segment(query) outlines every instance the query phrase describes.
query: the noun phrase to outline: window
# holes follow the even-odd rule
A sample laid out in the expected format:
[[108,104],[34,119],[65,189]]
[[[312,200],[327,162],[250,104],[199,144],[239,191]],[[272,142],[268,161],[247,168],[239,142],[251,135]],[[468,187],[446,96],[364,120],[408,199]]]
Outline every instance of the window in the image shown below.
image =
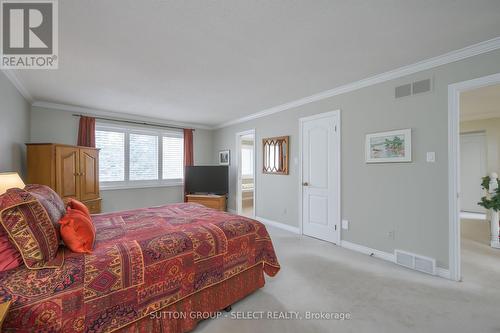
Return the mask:
[[129,171],[130,180],[153,180],[158,179],[158,136],[138,134],[131,133],[129,136],[130,152],[130,173]]
[[163,137],[163,155],[162,159],[163,171],[163,179],[176,179],[183,178],[184,166],[183,158],[179,159],[179,156],[183,157],[184,153],[184,145],[183,138],[177,137]]
[[109,131],[102,131],[96,130],[96,146],[101,149],[99,154],[100,158],[100,168],[99,173],[100,181],[102,182],[123,181],[125,176],[125,133]]
[[96,147],[100,148],[99,171],[100,182],[103,189],[110,188],[120,188],[154,186],[181,185],[183,181],[184,159],[183,155],[184,143],[182,132],[167,131],[130,127],[120,127],[99,122],[96,126]]

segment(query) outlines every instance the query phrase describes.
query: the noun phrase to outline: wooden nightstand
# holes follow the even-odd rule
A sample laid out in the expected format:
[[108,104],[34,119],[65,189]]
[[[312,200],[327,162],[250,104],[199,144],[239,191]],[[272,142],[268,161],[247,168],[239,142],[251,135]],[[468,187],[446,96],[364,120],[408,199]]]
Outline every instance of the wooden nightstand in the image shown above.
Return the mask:
[[12,301],[9,300],[9,301],[2,303],[0,303],[0,333],[2,330],[2,326],[5,318],[7,314]]
[[226,196],[224,195],[186,195],[187,199],[187,202],[199,203],[209,208],[212,208],[221,211],[226,211]]

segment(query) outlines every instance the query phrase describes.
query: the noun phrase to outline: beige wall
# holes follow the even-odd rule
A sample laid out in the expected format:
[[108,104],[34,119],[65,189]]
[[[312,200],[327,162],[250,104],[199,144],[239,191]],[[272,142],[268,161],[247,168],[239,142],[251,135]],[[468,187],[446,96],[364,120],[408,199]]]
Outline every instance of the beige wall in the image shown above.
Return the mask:
[[14,171],[19,173],[24,178],[26,169],[25,144],[29,139],[29,113],[30,109],[29,104],[11,83],[2,71],[0,71],[0,172],[5,172]]
[[[103,212],[117,211],[158,205],[177,202],[182,202],[183,192],[183,186],[173,186],[169,187],[163,187],[132,189],[106,190],[101,191]],[[72,116],[71,112],[32,107],[31,114],[31,133],[30,142],[48,142],[75,145],[76,141],[78,129],[78,118]],[[196,129],[194,133],[194,160],[197,165],[209,164],[213,162],[213,134],[211,130]]]
[[500,118],[494,118],[490,119],[474,120],[468,121],[464,121],[460,123],[460,133],[481,132],[485,132],[486,136],[487,152],[487,172],[489,173],[493,172],[500,173]]
[[[341,185],[342,217],[350,222],[350,229],[342,232],[342,239],[379,250],[392,253],[397,248],[436,258],[439,267],[448,268],[448,101],[448,85],[454,83],[500,72],[500,51],[495,51],[416,74],[329,98],[268,116],[217,130],[214,136],[214,152],[228,148],[234,156],[235,133],[250,129],[256,129],[256,142],[260,143],[262,138],[270,136],[290,135],[290,175],[265,175],[261,173],[262,158],[262,147],[257,143],[256,202],[256,216],[299,227],[298,206],[299,181],[298,166],[294,161],[298,158],[298,145],[299,118],[333,110],[341,109],[342,139]],[[367,165],[364,160],[364,134],[412,127],[413,163]],[[433,92],[394,100],[394,88],[399,85],[426,78],[433,78]],[[235,210],[236,166],[233,160],[230,170],[230,192],[229,207]],[[436,163],[426,163],[426,152],[436,152]],[[395,233],[394,239],[388,236],[391,231]]]

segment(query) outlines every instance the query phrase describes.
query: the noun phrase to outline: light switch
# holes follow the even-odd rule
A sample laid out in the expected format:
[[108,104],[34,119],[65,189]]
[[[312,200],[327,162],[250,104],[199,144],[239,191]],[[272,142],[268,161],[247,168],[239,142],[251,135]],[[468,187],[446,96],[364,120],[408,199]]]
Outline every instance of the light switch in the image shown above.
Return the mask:
[[427,152],[427,159],[426,157],[427,162],[432,163],[434,163],[436,160],[435,152]]
[[347,230],[348,230],[349,226],[349,221],[347,220],[342,220],[342,229]]

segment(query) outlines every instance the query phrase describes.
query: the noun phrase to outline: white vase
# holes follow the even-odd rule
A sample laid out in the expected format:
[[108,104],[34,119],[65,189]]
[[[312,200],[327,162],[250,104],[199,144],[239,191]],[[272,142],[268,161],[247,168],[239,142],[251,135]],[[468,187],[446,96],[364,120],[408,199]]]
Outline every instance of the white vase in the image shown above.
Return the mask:
[[491,247],[496,248],[500,248],[499,234],[500,232],[500,225],[499,212],[497,211],[492,210],[491,213],[490,225],[491,229],[491,239],[490,243]]

